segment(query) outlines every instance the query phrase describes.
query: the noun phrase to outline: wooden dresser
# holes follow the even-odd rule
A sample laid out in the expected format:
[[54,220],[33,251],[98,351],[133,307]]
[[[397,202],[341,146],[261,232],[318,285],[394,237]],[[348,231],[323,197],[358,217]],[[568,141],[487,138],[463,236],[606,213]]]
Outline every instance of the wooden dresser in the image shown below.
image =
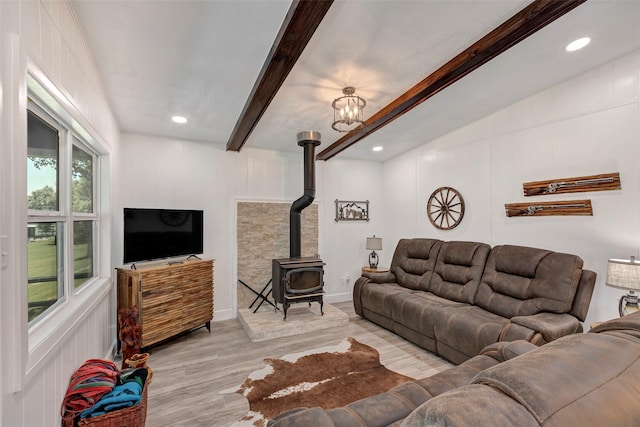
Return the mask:
[[153,266],[130,269],[117,268],[117,302],[118,310],[137,306],[139,310],[138,323],[141,327],[141,348],[147,347],[199,326],[206,326],[210,331],[210,323],[213,317],[213,260],[190,260],[170,265]]

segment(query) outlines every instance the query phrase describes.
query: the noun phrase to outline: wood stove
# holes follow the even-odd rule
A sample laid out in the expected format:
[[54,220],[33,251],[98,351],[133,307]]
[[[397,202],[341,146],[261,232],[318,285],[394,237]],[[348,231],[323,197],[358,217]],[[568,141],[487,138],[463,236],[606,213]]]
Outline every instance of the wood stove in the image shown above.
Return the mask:
[[275,301],[283,305],[285,321],[287,317],[287,310],[292,303],[301,302],[317,302],[320,304],[321,314],[323,314],[323,263],[321,259],[314,257],[299,257],[295,258],[272,259],[272,271],[273,283],[279,283],[279,286],[274,286],[272,294]]
[[287,311],[291,303],[302,302],[318,302],[323,315],[323,268],[324,264],[319,257],[301,257],[301,212],[313,202],[315,195],[315,147],[320,144],[320,133],[312,131],[298,133],[298,145],[304,148],[304,194],[292,204],[290,211],[290,258],[272,260],[272,294],[276,303],[283,304],[285,321],[287,316]]

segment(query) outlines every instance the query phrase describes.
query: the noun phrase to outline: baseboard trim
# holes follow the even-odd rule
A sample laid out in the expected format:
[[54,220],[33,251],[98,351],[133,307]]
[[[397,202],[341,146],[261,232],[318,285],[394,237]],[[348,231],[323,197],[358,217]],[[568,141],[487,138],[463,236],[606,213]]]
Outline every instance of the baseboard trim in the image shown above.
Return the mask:
[[231,309],[225,309],[223,310],[214,310],[214,317],[212,321],[214,322],[228,320],[233,319],[233,313]]
[[336,303],[340,302],[349,301],[352,299],[351,293],[347,292],[342,293],[330,294],[324,296],[324,298],[325,302],[330,303]]

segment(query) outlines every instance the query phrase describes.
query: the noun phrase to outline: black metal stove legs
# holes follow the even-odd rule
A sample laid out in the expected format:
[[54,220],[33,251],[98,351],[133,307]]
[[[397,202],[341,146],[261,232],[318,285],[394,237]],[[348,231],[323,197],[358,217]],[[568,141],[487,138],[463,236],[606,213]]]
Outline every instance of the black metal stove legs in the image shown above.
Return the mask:
[[283,309],[284,315],[283,320],[286,320],[287,316],[287,311],[292,303],[307,302],[310,307],[312,302],[319,302],[320,306],[321,315],[324,315],[323,308],[323,298],[324,292],[319,293],[300,295],[285,295],[283,303]]

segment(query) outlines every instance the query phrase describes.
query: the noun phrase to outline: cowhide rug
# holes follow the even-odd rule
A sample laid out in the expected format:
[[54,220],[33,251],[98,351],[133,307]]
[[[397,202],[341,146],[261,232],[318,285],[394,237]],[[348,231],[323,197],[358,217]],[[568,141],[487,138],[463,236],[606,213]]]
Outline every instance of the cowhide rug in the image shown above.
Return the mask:
[[245,396],[249,400],[250,412],[233,426],[266,426],[269,419],[287,410],[299,407],[321,407],[327,409],[339,407],[371,395],[386,391],[412,378],[390,371],[380,364],[379,353],[374,349],[349,337],[337,346],[325,347],[305,352],[287,355],[279,359],[265,359],[267,366],[250,374],[243,384],[235,391]]

